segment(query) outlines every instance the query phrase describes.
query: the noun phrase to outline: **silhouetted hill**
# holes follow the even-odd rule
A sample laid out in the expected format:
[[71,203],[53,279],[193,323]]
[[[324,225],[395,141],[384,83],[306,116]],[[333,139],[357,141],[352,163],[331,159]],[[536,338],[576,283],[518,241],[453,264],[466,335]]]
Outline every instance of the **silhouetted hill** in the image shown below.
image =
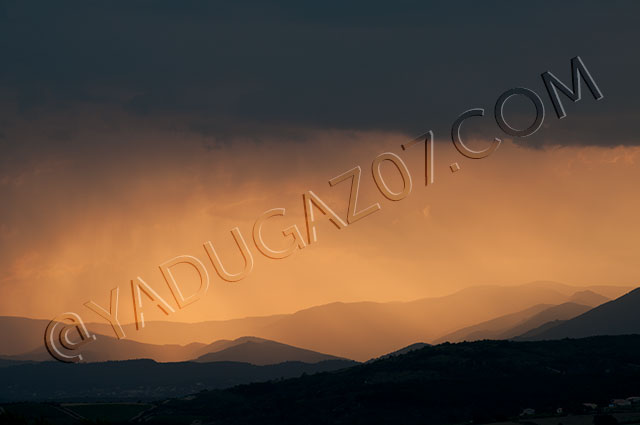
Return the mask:
[[231,361],[242,362],[258,365],[263,365],[276,364],[289,361],[296,361],[308,363],[315,363],[328,360],[344,360],[334,356],[303,349],[272,341],[256,338],[245,338],[247,337],[233,341],[237,343],[222,349],[198,357],[195,361],[202,362]]
[[[144,330],[137,331],[134,324],[122,324],[128,338],[140,342],[159,345],[168,344],[186,345],[194,342],[209,344],[218,341],[228,340],[232,341],[238,338],[249,335],[261,335],[261,331],[264,327],[274,323],[289,315],[275,315],[223,320],[205,321],[193,323],[186,323],[166,321],[147,321]],[[88,324],[89,330],[106,335],[112,335],[111,326],[105,322],[96,322]]]
[[[193,343],[185,346],[175,345],[157,345],[140,343],[126,339],[119,340],[108,336],[96,334],[96,340],[84,346],[81,352],[86,362],[99,362],[114,361],[136,359],[151,359],[162,362],[188,361],[202,354],[202,349],[207,345],[199,343]],[[50,361],[53,359],[47,351],[43,342],[37,348],[29,352],[13,356],[4,357],[13,360]]]
[[524,408],[532,408],[541,413],[554,414],[560,406],[567,412],[582,412],[586,401],[606,406],[612,398],[624,398],[636,395],[640,386],[640,336],[619,336],[540,342],[486,341],[433,346],[330,373],[324,373],[278,382],[245,385],[224,390],[203,392],[184,400],[178,399],[162,402],[145,423],[177,423],[195,419],[218,424],[387,424],[398,423],[407,424],[484,423],[517,417]]
[[597,335],[624,335],[640,333],[640,287],[619,298],[599,306],[571,320],[561,321],[548,325],[547,329],[539,330],[533,334],[523,335],[517,339],[528,339],[541,340],[567,338],[578,338]]
[[237,362],[221,362],[199,363],[193,362],[159,363],[152,360],[131,360],[115,362],[76,364],[65,364],[55,361],[9,366],[0,368],[0,401],[55,400],[73,399],[78,400],[130,400],[164,398],[184,395],[206,389],[223,388],[245,383],[292,377],[323,371],[333,370],[353,366],[356,362],[345,360],[332,360],[311,364],[299,362],[289,362],[266,366],[259,366]]

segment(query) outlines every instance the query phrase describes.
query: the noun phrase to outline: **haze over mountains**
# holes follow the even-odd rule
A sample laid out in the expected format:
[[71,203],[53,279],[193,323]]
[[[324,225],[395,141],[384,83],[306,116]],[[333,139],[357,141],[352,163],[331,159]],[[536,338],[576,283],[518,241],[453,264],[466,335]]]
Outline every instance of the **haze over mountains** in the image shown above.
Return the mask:
[[[184,344],[195,341],[206,342],[217,339],[233,339],[247,335],[252,335],[307,349],[362,361],[385,354],[416,342],[429,342],[452,331],[506,314],[518,312],[537,304],[555,305],[570,301],[576,293],[589,289],[548,282],[536,282],[514,287],[488,286],[471,287],[448,296],[422,299],[410,302],[376,303],[370,302],[348,303],[334,303],[305,309],[293,314],[274,317],[242,319],[222,322],[207,322],[195,324],[173,324],[167,329],[163,322],[151,323],[142,331],[127,330],[129,336],[140,341]],[[627,292],[630,288],[592,287],[592,291],[611,298]],[[181,335],[188,334],[196,339],[185,340]],[[102,332],[110,332],[110,327],[105,324]]]
[[[86,346],[86,357],[93,361],[116,360],[131,358],[150,358],[160,361],[180,361],[191,360],[213,352],[215,347],[224,346],[224,340],[231,341],[250,335],[302,350],[320,353],[362,361],[383,355],[418,342],[430,343],[451,340],[516,337],[549,321],[570,319],[606,301],[628,292],[632,288],[607,286],[575,287],[553,282],[535,282],[512,287],[490,286],[472,287],[444,297],[429,298],[408,302],[376,303],[372,302],[334,303],[310,308],[292,314],[198,323],[148,322],[144,330],[136,331],[132,325],[125,325],[126,339],[116,340],[110,336],[114,334],[108,323],[89,323],[89,330],[101,335],[97,341]],[[18,356],[22,359],[41,360],[50,359],[42,346],[42,336],[48,321],[8,317],[1,317],[0,330],[7,337],[8,344],[3,344],[0,354]],[[241,358],[249,355],[240,347],[212,357],[229,360],[232,352]],[[295,356],[291,358],[275,356],[279,360],[304,360]],[[286,353],[302,355],[302,351],[287,349]],[[253,358],[254,364],[262,364],[259,359]]]

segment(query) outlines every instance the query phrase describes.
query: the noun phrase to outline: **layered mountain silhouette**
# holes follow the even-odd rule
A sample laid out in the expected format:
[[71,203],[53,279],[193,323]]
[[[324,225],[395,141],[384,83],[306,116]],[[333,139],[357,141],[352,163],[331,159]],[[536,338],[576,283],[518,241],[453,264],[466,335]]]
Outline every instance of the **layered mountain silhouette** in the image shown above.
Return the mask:
[[640,333],[640,287],[615,300],[610,301],[569,320],[560,320],[549,322],[518,337],[519,340],[546,340],[568,338],[580,338],[598,335],[617,335],[636,334]]
[[439,338],[434,341],[434,343],[472,341],[486,339],[499,339],[498,336],[512,328],[526,321],[535,315],[553,306],[549,304],[538,304],[523,310],[502,316],[463,328]]
[[526,320],[518,325],[499,335],[497,339],[512,339],[540,326],[551,321],[559,321],[571,319],[591,310],[591,306],[588,306],[571,302],[548,308]]
[[556,306],[552,306],[545,304],[538,305],[520,312],[504,316],[485,322],[470,327],[464,328],[437,340],[436,342],[452,342],[471,341],[487,339],[509,339],[517,337],[550,322],[571,319],[587,311],[591,310],[592,307],[571,302],[567,302]]
[[[71,366],[50,360],[43,346],[22,354],[0,357],[0,401],[37,400],[149,400],[198,393],[187,398],[163,402],[159,410],[162,415],[180,416],[183,410],[202,417],[225,418],[253,423],[252,410],[262,411],[274,403],[293,403],[288,415],[301,418],[310,411],[324,412],[328,421],[341,418],[384,417],[386,410],[408,412],[402,420],[441,423],[443,414],[457,413],[456,422],[475,420],[478,412],[455,410],[458,396],[476,400],[481,412],[500,418],[527,407],[533,393],[543,409],[560,406],[581,406],[584,401],[605,400],[611,396],[631,396],[637,382],[628,379],[638,374],[637,359],[640,342],[640,335],[640,287],[612,301],[590,289],[555,291],[549,283],[538,283],[503,291],[493,287],[482,287],[443,298],[449,306],[473,296],[480,305],[500,304],[492,295],[503,302],[525,292],[530,302],[549,298],[564,301],[557,304],[539,303],[451,332],[440,339],[450,341],[460,338],[485,340],[474,343],[442,344],[434,346],[424,342],[407,344],[360,366],[354,361],[252,335],[203,343],[155,345],[101,335],[82,352],[90,363]],[[338,322],[344,320],[351,304],[336,303],[284,316],[263,329],[297,317],[302,324],[312,323],[328,311],[338,315]],[[384,319],[399,305],[405,307],[413,303],[356,303],[360,312],[369,314],[373,304]],[[359,403],[339,401],[331,393],[353,396]],[[232,386],[264,381],[272,382],[225,390]],[[25,319],[28,329],[45,322]],[[20,320],[11,318],[3,324],[20,324]],[[268,417],[265,423],[278,423],[276,417]],[[414,302],[422,306],[434,302],[421,300]],[[162,363],[142,358],[156,358],[168,363]],[[101,361],[132,358],[141,360]],[[337,329],[341,338],[348,334]],[[228,410],[215,410],[223,404]],[[284,378],[302,378],[280,382]],[[411,309],[406,315],[418,314]],[[147,418],[153,424],[153,414]]]
[[[153,358],[160,361],[178,361],[196,358],[208,353],[197,351],[217,340],[232,340],[250,335],[317,352],[363,361],[383,355],[419,341],[432,343],[460,329],[508,315],[515,315],[501,325],[488,330],[500,331],[496,338],[522,321],[542,312],[544,308],[571,302],[590,306],[625,293],[630,288],[609,286],[576,287],[554,282],[535,282],[524,285],[506,287],[487,285],[468,288],[447,296],[430,298],[407,302],[377,303],[373,302],[335,303],[310,308],[291,314],[197,323],[157,322],[148,321],[144,330],[136,331],[133,324],[123,325],[128,339],[116,341],[119,348],[110,348],[113,341],[107,340],[102,345],[86,346],[88,352],[95,350],[94,358],[105,361],[104,352],[112,356],[109,360],[132,358]],[[42,340],[47,321],[0,317],[0,329],[13,339],[1,348],[0,355],[19,355],[23,358],[43,360]],[[88,323],[89,331],[102,335],[100,339],[104,340],[114,335],[108,323]],[[154,356],[149,354],[159,349],[165,354]],[[567,315],[560,315],[555,317],[566,319]],[[135,344],[146,343],[146,347]],[[530,309],[526,314],[519,314]]]
[[[503,315],[517,312],[538,304],[556,305],[568,302],[575,293],[586,289],[547,282],[538,282],[514,287],[482,286],[469,288],[448,296],[400,303],[336,303],[304,310],[280,319],[252,334],[320,352],[328,352],[339,356],[362,361],[385,354],[418,341],[431,342],[439,337],[455,330]],[[593,292],[601,288],[591,288]]]

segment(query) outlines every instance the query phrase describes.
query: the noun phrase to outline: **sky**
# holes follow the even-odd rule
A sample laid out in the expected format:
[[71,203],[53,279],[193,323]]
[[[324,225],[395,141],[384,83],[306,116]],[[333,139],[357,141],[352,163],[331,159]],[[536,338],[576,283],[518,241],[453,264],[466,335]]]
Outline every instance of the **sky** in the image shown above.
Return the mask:
[[[200,321],[290,312],[334,301],[396,301],[441,295],[478,284],[515,285],[537,280],[553,280],[575,285],[604,284],[638,286],[639,141],[634,131],[639,109],[637,2],[512,3],[508,2],[364,2],[303,5],[298,2],[235,2],[231,5],[201,2],[4,2],[0,2],[0,223],[0,314],[45,318],[75,310],[88,320],[100,319],[81,305],[90,300],[107,307],[111,288],[120,287],[122,321],[133,320],[130,281],[139,276],[176,308],[158,265],[179,255],[199,257],[210,274],[210,288],[201,300],[171,315],[171,321]],[[275,247],[285,248],[281,230],[294,224],[306,235],[302,193],[311,190],[346,220],[350,186],[346,181],[332,188],[327,181],[358,165],[362,170],[359,210],[378,202],[380,210],[340,230],[319,218],[318,241],[282,260],[267,259],[254,246],[251,232],[256,218],[271,208],[286,208],[286,215],[265,223],[264,238]],[[504,90],[525,86],[540,95],[547,113],[539,131],[525,139],[502,134],[493,117],[494,104]],[[574,103],[563,97],[567,118],[557,119],[540,75],[547,70],[570,85],[570,59],[580,55],[605,97],[597,102],[584,86],[581,101]],[[372,160],[387,151],[403,159],[412,178],[411,194],[399,202],[386,199],[376,187],[372,174]],[[217,277],[202,245],[211,240],[228,270],[241,270],[243,263],[229,231],[238,226],[254,257],[254,268],[246,278],[233,284]],[[486,159],[472,160],[460,155],[451,144],[451,125],[459,115],[470,108],[485,108],[486,115],[465,121],[463,133],[470,146],[480,150],[496,136],[504,140],[499,149]],[[431,129],[434,133],[434,184],[425,186],[423,144],[402,151],[400,145]],[[532,120],[533,106],[521,98],[508,101],[506,117],[515,126],[526,127]],[[175,275],[187,293],[197,288],[197,277],[188,266],[176,266]],[[388,160],[380,168],[387,184],[397,192],[404,184]],[[156,310],[148,318],[167,318]],[[449,166],[456,161],[461,169],[454,173]]]

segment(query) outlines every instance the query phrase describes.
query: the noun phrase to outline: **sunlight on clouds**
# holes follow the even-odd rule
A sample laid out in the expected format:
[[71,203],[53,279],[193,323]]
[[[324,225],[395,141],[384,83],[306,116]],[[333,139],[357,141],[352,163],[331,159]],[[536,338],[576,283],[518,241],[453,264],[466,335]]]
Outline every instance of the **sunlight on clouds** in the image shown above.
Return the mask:
[[[29,172],[19,189],[4,187],[1,192],[12,208],[2,212],[3,269],[0,314],[26,315],[46,318],[67,310],[85,312],[81,305],[90,299],[105,306],[110,289],[119,285],[123,294],[122,321],[131,321],[129,281],[140,276],[168,300],[172,299],[157,265],[178,255],[194,255],[207,266],[212,282],[207,297],[170,317],[177,321],[195,321],[287,312],[332,301],[407,300],[448,293],[478,283],[518,284],[543,278],[577,284],[610,283],[631,285],[638,274],[635,224],[640,202],[634,195],[640,172],[635,165],[640,148],[567,147],[535,151],[506,142],[492,157],[476,161],[463,158],[447,143],[436,144],[436,184],[424,187],[424,151],[420,145],[404,152],[398,148],[405,138],[397,133],[315,131],[304,145],[267,139],[259,144],[244,140],[211,150],[204,149],[200,140],[183,133],[177,150],[168,135],[129,135],[138,141],[136,149],[88,152],[64,164],[43,156],[39,173]],[[340,231],[322,219],[317,227],[319,241],[283,260],[266,259],[254,247],[251,234],[254,220],[268,208],[286,208],[285,216],[271,221],[264,236],[276,248],[286,245],[280,231],[294,224],[306,235],[301,193],[311,189],[339,215],[346,218],[350,187],[346,182],[330,188],[328,180],[357,165],[363,168],[358,210],[379,201],[382,209]],[[412,174],[413,191],[405,200],[394,202],[385,199],[376,188],[370,173],[373,157],[388,150],[401,156]],[[229,231],[238,225],[256,260],[253,272],[237,284],[223,281],[215,274],[202,246],[211,240],[228,270],[238,270],[243,263]],[[390,187],[400,188],[402,183],[392,166],[382,169]],[[187,270],[178,274],[186,289],[193,288],[195,276]],[[462,168],[454,174],[448,168],[456,160]]]

